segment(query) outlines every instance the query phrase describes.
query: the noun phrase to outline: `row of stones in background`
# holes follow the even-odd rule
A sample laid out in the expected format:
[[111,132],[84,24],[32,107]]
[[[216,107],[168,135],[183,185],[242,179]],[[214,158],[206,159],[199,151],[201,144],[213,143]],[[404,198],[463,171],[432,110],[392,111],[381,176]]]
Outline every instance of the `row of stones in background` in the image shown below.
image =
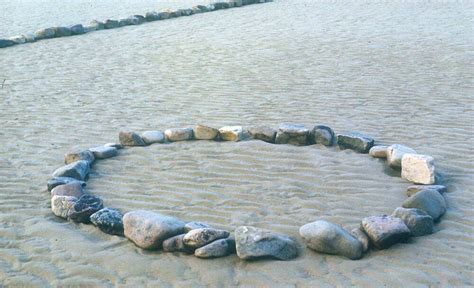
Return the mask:
[[139,15],[134,15],[120,20],[108,19],[106,21],[102,22],[95,20],[88,25],[78,24],[66,27],[55,27],[40,29],[33,33],[25,34],[11,37],[8,39],[0,39],[0,48],[8,47],[19,44],[30,43],[45,39],[47,39],[80,35],[90,32],[106,29],[112,29],[132,25],[139,25],[143,23],[180,17],[183,16],[190,16],[194,14],[204,13],[224,9],[259,3],[271,2],[273,0],[232,0],[225,2],[218,2],[207,5],[198,5],[188,9],[184,9],[172,10],[168,9],[161,12],[147,12],[145,16]]

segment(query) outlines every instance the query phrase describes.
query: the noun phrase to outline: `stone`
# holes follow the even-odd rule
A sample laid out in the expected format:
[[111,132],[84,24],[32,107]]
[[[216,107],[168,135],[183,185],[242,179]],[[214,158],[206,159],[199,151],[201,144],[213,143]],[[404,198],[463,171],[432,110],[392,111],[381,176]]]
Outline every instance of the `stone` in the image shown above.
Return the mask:
[[82,184],[78,181],[66,184],[57,186],[51,190],[51,195],[54,196],[72,196],[78,198],[79,198],[84,194],[84,190]]
[[373,146],[369,151],[369,155],[375,158],[386,158],[387,156],[387,146],[377,145],[378,146]]
[[165,20],[170,18],[170,12],[168,11],[163,11],[159,13],[158,13],[160,21],[161,20]]
[[59,168],[53,172],[53,177],[69,177],[74,178],[78,180],[84,181],[88,175],[90,170],[89,162],[82,160],[78,160],[80,161],[77,161]]
[[123,18],[118,20],[119,24],[119,27],[123,27],[129,25],[133,25],[131,24],[130,24],[130,20],[127,18]]
[[67,220],[72,210],[74,205],[78,200],[78,198],[71,196],[53,196],[51,199],[51,207],[53,214],[59,217]]
[[125,19],[126,22],[126,25],[139,25],[143,23],[145,18],[142,19],[142,18],[134,16],[131,16]]
[[197,229],[194,229],[190,231],[184,236],[183,241],[186,246],[194,248],[199,248],[204,246],[216,240],[221,239],[228,238],[230,234],[228,231],[218,229],[208,228],[201,228]]
[[36,31],[35,30],[34,36],[35,34],[35,39],[38,40],[54,38],[55,36],[55,32],[54,28],[46,28],[44,29],[40,29]]
[[243,0],[232,0],[228,3],[233,3],[233,6],[236,7],[241,7],[243,4]]
[[72,35],[80,35],[85,33],[85,32],[84,28],[82,24],[75,24],[77,25],[73,25],[69,27],[70,30]]
[[113,147],[99,146],[98,147],[90,148],[89,151],[93,153],[94,157],[97,159],[106,159],[117,156],[118,154],[118,150],[115,148]]
[[9,40],[13,41],[16,44],[23,44],[27,42],[26,36],[24,35],[16,35],[18,36],[13,36],[8,39]]
[[203,5],[197,5],[196,8],[199,9],[202,13],[209,12],[209,10],[207,6]]
[[242,126],[225,126],[221,128],[220,127],[219,132],[220,136],[223,141],[235,141],[233,142],[241,141],[243,138],[243,130]]
[[146,145],[150,145],[156,143],[164,143],[165,141],[165,136],[163,132],[159,131],[144,131],[140,136]]
[[170,18],[176,18],[182,16],[181,13],[181,11],[179,10],[170,10]]
[[447,190],[446,186],[442,185],[412,185],[408,187],[406,193],[407,196],[410,197],[419,192],[425,190],[435,190],[442,194],[446,192],[447,192]]
[[289,260],[298,256],[298,246],[296,241],[287,236],[270,231],[249,226],[240,226],[235,231],[236,251],[239,258],[242,259],[247,260],[259,258],[272,258],[282,260]]
[[74,178],[66,177],[55,177],[48,180],[47,185],[48,191],[53,191],[51,190],[58,186],[63,185],[70,183],[80,183],[82,187],[85,187],[86,186],[86,182],[78,180]]
[[165,130],[164,134],[165,134],[167,140],[171,142],[181,141],[192,140],[193,138],[193,129],[191,128],[173,128]]
[[85,150],[83,151],[67,153],[65,154],[64,159],[65,164],[70,164],[78,161],[83,160],[89,163],[90,164],[92,164],[95,160],[94,154],[90,151],[89,150]]
[[184,226],[184,230],[186,233],[190,231],[196,229],[205,228],[209,228],[211,227],[207,224],[201,222],[191,221],[193,222],[189,222]]
[[71,29],[67,27],[56,27],[52,29],[56,30],[55,31],[55,37],[64,37],[71,36],[72,34]]
[[134,132],[121,131],[119,134],[119,140],[121,145],[126,146],[144,146],[146,145],[142,138],[136,133]]
[[162,248],[163,246],[163,251],[168,252],[182,252],[190,254],[194,252],[194,249],[185,245],[183,241],[185,234],[179,234],[181,235],[174,236],[163,241]]
[[13,40],[5,39],[0,39],[0,48],[4,48],[12,46],[16,44]]
[[401,219],[390,216],[384,215],[379,216],[372,216],[364,218],[362,221],[361,227],[368,236],[371,242],[376,248],[380,249],[384,249],[388,248],[393,245],[400,242],[406,242],[410,236],[410,230],[406,225]]
[[28,34],[24,34],[25,38],[27,43],[31,43],[36,41],[37,40],[34,33],[26,33]]
[[374,144],[375,140],[371,138],[362,134],[356,132],[352,132],[354,133],[342,134],[337,135],[337,143],[340,148],[340,149],[344,150],[345,149],[350,149],[355,151],[359,153],[368,153],[370,149]]
[[112,147],[117,149],[118,150],[123,149],[124,146],[122,144],[114,143],[107,143],[103,145],[106,147]]
[[142,24],[146,22],[146,20],[145,16],[141,15],[134,15],[130,17],[132,17],[138,19],[138,24]]
[[275,144],[288,144],[300,146],[307,145],[308,141],[309,130],[302,125],[294,124],[281,124],[278,129],[275,140]]
[[363,249],[362,244],[357,239],[344,229],[338,225],[326,221],[320,220],[302,226],[299,230],[300,235],[306,243],[307,247],[318,252],[329,254],[340,255],[354,260],[362,258]]
[[192,9],[192,13],[195,14],[203,13],[205,11],[203,11],[196,6],[195,6],[190,9]]
[[103,200],[98,197],[86,194],[80,197],[74,204],[70,212],[69,217],[72,220],[77,223],[83,223],[87,224],[90,223],[90,216],[103,208]]
[[210,127],[202,125],[197,125],[193,127],[194,138],[197,140],[215,140],[217,137],[219,133],[219,131],[217,129]]
[[429,215],[436,221],[446,212],[446,202],[444,198],[438,191],[434,190],[423,190],[406,199],[401,206],[404,208],[416,208],[425,211]]
[[335,141],[335,135],[333,131],[330,127],[322,125],[317,125],[311,130],[309,138],[309,142],[312,144],[321,144],[328,147],[333,145]]
[[362,251],[363,253],[367,252],[370,247],[370,241],[366,233],[360,228],[354,228],[351,232],[352,236],[353,236],[361,243],[362,247]]
[[118,28],[119,26],[119,21],[110,19],[107,19],[104,24],[104,29],[111,29]]
[[411,154],[416,154],[417,152],[413,149],[409,147],[403,145],[397,144],[393,144],[387,148],[386,154],[387,160],[388,165],[392,168],[396,169],[400,169],[401,167],[402,156],[408,153]]
[[192,9],[179,9],[179,10],[181,14],[181,16],[191,16],[193,13]]
[[256,126],[258,127],[253,127],[248,130],[250,135],[253,139],[260,140],[270,143],[275,143],[276,131],[276,130],[270,127],[264,126]]
[[90,221],[103,232],[108,234],[115,235],[123,236],[124,232],[123,221],[122,222],[123,215],[117,210],[109,208],[103,208],[90,216]]
[[214,5],[212,4],[208,4],[210,5],[206,5],[206,8],[207,12],[211,12],[216,10]]
[[434,161],[433,157],[427,155],[411,154],[404,154],[402,160],[402,170],[401,177],[404,179],[417,184],[423,184],[430,185],[435,183],[435,170]]
[[213,3],[213,4],[215,8],[215,10],[226,9],[230,8],[230,6],[228,2],[215,2],[217,3]]
[[105,29],[105,23],[100,21],[94,20],[90,22],[89,27],[90,27],[95,31],[101,30]]
[[236,252],[235,251],[235,240],[231,238],[227,238],[225,239],[220,239],[213,242],[209,244],[195,250],[194,255],[199,258],[213,258],[224,257]]
[[422,210],[414,208],[408,208],[397,207],[391,216],[402,219],[409,229],[411,233],[411,236],[417,237],[427,235],[432,233],[434,225],[432,217]]
[[160,16],[158,12],[154,11],[150,11],[152,12],[147,12],[145,15],[145,17],[146,21],[150,22],[160,20]]
[[144,249],[157,249],[161,247],[163,241],[169,238],[183,233],[185,223],[173,217],[168,216],[148,211],[139,210],[126,213],[123,218],[125,236],[138,246]]

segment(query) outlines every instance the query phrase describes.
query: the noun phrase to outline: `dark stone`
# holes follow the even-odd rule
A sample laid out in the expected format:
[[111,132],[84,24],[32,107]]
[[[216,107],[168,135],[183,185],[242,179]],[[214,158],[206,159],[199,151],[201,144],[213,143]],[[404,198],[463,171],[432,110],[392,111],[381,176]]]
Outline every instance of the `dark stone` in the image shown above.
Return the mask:
[[314,127],[310,133],[309,140],[311,144],[321,144],[325,146],[331,146],[334,144],[335,140],[334,132],[333,131],[330,127],[322,125],[319,125]]
[[190,231],[184,236],[183,241],[186,246],[194,248],[199,248],[219,239],[228,238],[230,234],[228,231],[210,228],[200,228],[198,229],[194,229]]
[[82,160],[81,160],[59,168],[55,171],[54,171],[52,176],[55,177],[69,177],[74,178],[78,180],[84,181],[88,175],[90,170],[89,162]]
[[192,221],[193,222],[189,222],[184,226],[184,230],[186,233],[192,230],[204,228],[210,228],[210,226],[204,223],[200,222]]
[[278,129],[275,140],[275,144],[290,144],[300,146],[308,144],[308,140],[309,130],[302,125],[292,124],[281,124]]
[[34,33],[35,35],[35,39],[38,40],[54,38],[55,36],[55,32],[54,28],[47,28],[38,30]]
[[213,4],[215,8],[215,10],[226,9],[230,8],[230,4],[227,2],[216,2],[218,3],[213,3]]
[[200,10],[201,10],[202,13],[209,12],[209,10],[207,6],[201,5],[197,5],[196,7]]
[[146,21],[150,22],[160,20],[160,16],[158,12],[153,11],[151,12],[147,12],[145,15],[145,17]]
[[16,44],[14,41],[5,39],[0,39],[0,48],[4,48],[12,46]]
[[85,30],[82,24],[78,24],[74,25],[68,28],[70,29],[72,35],[80,35],[85,33]]
[[374,139],[371,138],[366,136],[359,133],[353,132],[355,133],[343,134],[339,134],[337,137],[337,144],[339,145],[340,149],[350,149],[360,153],[368,153],[370,149],[374,144]]
[[105,29],[111,29],[118,28],[119,26],[119,21],[110,19],[107,19],[104,24]]
[[119,140],[122,146],[144,146],[146,145],[142,138],[136,133],[132,132],[129,132],[123,131],[119,133]]
[[363,229],[370,239],[372,244],[379,249],[384,249],[388,248],[393,245],[400,242],[405,242],[410,236],[410,230],[406,225],[401,219],[390,216],[384,215],[379,216],[375,216],[367,217],[362,220],[361,228]]
[[434,219],[435,221],[441,217],[446,211],[446,202],[443,196],[436,190],[424,190],[419,192],[408,198],[403,202],[402,207],[405,208],[416,208],[424,211]]
[[105,233],[115,235],[124,236],[123,220],[122,222],[123,215],[118,211],[114,209],[108,208],[103,208],[90,216],[90,221],[102,231]]
[[162,247],[163,245],[163,251],[168,252],[182,252],[186,253],[191,254],[194,252],[194,248],[185,245],[183,239],[185,235],[186,234],[181,234],[167,239],[163,242]]
[[55,177],[49,180],[48,179],[47,185],[48,191],[51,191],[56,187],[60,185],[62,185],[70,183],[79,183],[84,187],[86,186],[86,182],[78,180],[74,178],[66,177]]
[[71,210],[69,217],[72,220],[77,223],[90,223],[90,216],[103,208],[103,200],[98,197],[86,194],[81,197],[74,205]]
[[193,14],[193,13],[192,9],[179,9],[179,10],[181,14],[181,16],[189,16]]
[[411,230],[411,235],[415,237],[427,235],[432,233],[434,224],[433,222],[433,218],[423,211],[419,209],[414,208],[410,208],[406,209],[407,208],[398,207],[392,214],[392,216],[402,219],[407,226]]
[[54,28],[55,32],[55,37],[64,37],[71,36],[72,34],[71,29],[67,27],[56,27]]
[[235,244],[235,240],[232,238],[227,238],[225,239],[220,239],[213,242],[209,244],[195,250],[194,255],[199,258],[215,258],[228,256],[236,251]]

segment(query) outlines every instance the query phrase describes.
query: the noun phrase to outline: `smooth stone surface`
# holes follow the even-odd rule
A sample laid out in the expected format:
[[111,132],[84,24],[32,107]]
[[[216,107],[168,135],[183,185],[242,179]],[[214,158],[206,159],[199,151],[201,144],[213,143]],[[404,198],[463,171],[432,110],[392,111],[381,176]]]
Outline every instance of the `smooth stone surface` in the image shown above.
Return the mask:
[[235,251],[235,240],[232,238],[228,238],[224,239],[220,239],[213,242],[207,245],[202,247],[195,250],[194,255],[199,258],[213,258],[224,257],[236,252]]
[[196,8],[197,8],[203,13],[210,12],[207,6],[203,5],[197,5]]
[[68,219],[69,215],[70,215],[74,205],[78,200],[78,198],[71,196],[53,196],[51,199],[51,209],[54,215],[55,215],[64,219]]
[[119,134],[119,140],[121,145],[126,146],[144,146],[146,145],[142,138],[136,133],[135,132],[121,131]]
[[217,137],[219,133],[219,131],[217,129],[210,127],[202,125],[197,125],[193,127],[194,139],[199,140],[215,140]]
[[170,129],[166,129],[164,133],[165,135],[167,140],[171,142],[181,141],[192,140],[193,138],[193,129],[191,128],[172,128]]
[[219,133],[222,140],[225,141],[235,141],[233,142],[241,141],[243,138],[243,130],[242,126],[224,126],[219,129]]
[[219,239],[228,238],[230,234],[228,231],[218,229],[210,228],[201,228],[197,229],[194,229],[190,231],[184,236],[183,241],[186,246],[194,248],[199,248]]
[[48,28],[44,29],[40,29],[36,31],[35,30],[34,36],[35,34],[35,39],[38,40],[54,38],[55,36],[55,32],[54,28]]
[[312,144],[321,144],[328,147],[333,145],[335,141],[335,135],[333,131],[330,127],[322,125],[317,125],[311,130],[309,138],[309,142]]
[[163,132],[159,131],[144,131],[140,136],[144,142],[145,144],[150,145],[156,143],[164,143],[165,141],[165,136]]
[[144,249],[157,249],[161,247],[163,241],[169,238],[183,233],[185,223],[173,217],[168,216],[152,212],[150,211],[139,210],[126,213],[123,218],[124,230],[124,235],[138,246]]
[[407,188],[406,195],[409,197],[421,191],[426,190],[435,190],[442,194],[446,192],[447,192],[447,190],[446,186],[442,185],[412,185]]
[[53,172],[53,177],[69,177],[74,178],[78,180],[84,181],[88,175],[90,170],[89,162],[82,160],[78,160],[80,161],[77,161],[59,168]]
[[107,143],[103,145],[106,147],[112,147],[117,149],[118,150],[123,149],[124,146],[122,144],[114,143]]
[[226,9],[230,8],[230,4],[227,2],[215,2],[217,3],[213,3],[213,4],[215,8],[215,10]]
[[74,204],[70,212],[69,217],[72,220],[77,223],[90,223],[90,216],[103,208],[103,200],[98,197],[86,194],[80,197]]
[[399,169],[401,168],[401,164],[402,158],[405,154],[409,153],[410,154],[416,154],[417,152],[413,149],[409,147],[403,145],[397,144],[393,144],[387,148],[387,162],[390,167],[395,169]]
[[57,186],[75,182],[79,183],[84,187],[86,186],[86,182],[69,177],[55,177],[48,180],[47,185],[48,191],[51,191]]
[[373,146],[369,151],[369,155],[375,158],[386,158],[387,156],[387,146],[377,145],[378,146]]
[[406,225],[401,219],[390,216],[384,215],[379,216],[372,216],[364,218],[362,221],[361,227],[368,236],[372,244],[379,249],[384,249],[388,248],[393,245],[400,242],[405,242],[409,238],[411,233],[409,229]]
[[85,32],[84,28],[82,24],[75,24],[77,25],[73,25],[69,27],[70,30],[72,35],[80,35],[85,33]]
[[158,12],[154,11],[150,11],[145,14],[145,17],[146,21],[150,22],[160,20],[160,16]]
[[240,226],[235,231],[236,251],[239,258],[246,260],[261,258],[272,258],[282,260],[289,260],[298,256],[298,244],[290,237],[270,231],[249,226]]
[[307,145],[308,143],[309,130],[302,125],[294,124],[281,124],[278,129],[275,139],[275,144],[288,144],[300,146]]
[[74,182],[68,184],[60,185],[56,187],[51,190],[51,195],[54,196],[72,196],[78,198],[80,198],[84,193],[83,184],[78,181]]
[[118,211],[114,209],[108,208],[103,208],[90,216],[90,221],[103,232],[108,234],[115,235],[124,236],[123,220],[122,222],[123,214]]
[[167,239],[163,241],[162,245],[163,251],[168,252],[182,252],[190,254],[194,252],[194,249],[185,245],[183,241],[185,234],[181,234]]
[[362,244],[357,239],[344,229],[338,225],[326,221],[320,220],[306,224],[299,229],[299,233],[305,242],[308,248],[322,253],[340,255],[354,260],[362,258],[363,249]]
[[391,216],[402,219],[403,221],[411,231],[411,235],[415,237],[427,235],[432,233],[434,225],[433,218],[426,213],[422,210],[414,208],[407,208],[397,207]]
[[82,160],[86,161],[91,164],[95,161],[95,159],[94,155],[91,151],[87,150],[84,150],[84,151],[68,153],[65,154],[64,159],[65,164],[68,164]]
[[346,134],[341,134],[337,135],[337,143],[341,150],[350,149],[355,151],[359,153],[368,153],[370,149],[374,144],[375,140],[358,132],[354,132]]
[[56,30],[55,31],[55,37],[64,37],[71,36],[72,34],[71,29],[67,27],[56,27],[52,29]]
[[210,228],[210,226],[208,224],[200,222],[194,221],[185,223],[184,230],[186,233],[192,230],[197,229],[206,228]]
[[193,13],[192,9],[179,9],[179,10],[181,14],[181,16],[191,16]]
[[361,229],[359,228],[355,228],[351,230],[351,234],[361,243],[363,252],[367,252],[370,247],[370,242],[369,238],[365,232]]
[[0,48],[4,48],[12,46],[16,44],[13,40],[7,39],[0,39]]
[[264,126],[256,126],[258,127],[253,127],[248,130],[250,135],[253,139],[260,140],[270,143],[275,143],[276,131],[276,130],[270,127]]
[[119,21],[110,19],[107,19],[104,24],[104,29],[111,29],[118,28],[119,26]]
[[90,148],[89,151],[91,151],[96,159],[105,159],[117,156],[118,155],[118,151],[116,148],[112,147],[102,146],[97,146],[99,147]]
[[435,183],[435,170],[434,161],[433,157],[427,155],[411,154],[404,154],[402,160],[402,170],[401,177],[404,179],[417,184],[424,184],[429,185]]
[[205,11],[203,11],[196,6],[195,6],[190,9],[192,9],[192,13],[195,14],[203,13]]
[[94,20],[90,22],[89,27],[94,27],[92,28],[96,31],[105,29],[105,23],[100,21]]
[[404,208],[416,208],[425,211],[429,215],[436,221],[439,218],[446,212],[446,202],[444,198],[438,191],[434,190],[423,190],[406,199],[401,206]]

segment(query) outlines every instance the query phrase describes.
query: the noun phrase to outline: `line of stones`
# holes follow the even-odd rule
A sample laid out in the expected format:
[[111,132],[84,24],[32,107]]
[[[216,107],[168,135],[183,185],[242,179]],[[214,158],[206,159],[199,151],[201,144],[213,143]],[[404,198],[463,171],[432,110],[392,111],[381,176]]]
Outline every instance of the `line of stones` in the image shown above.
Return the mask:
[[146,22],[150,22],[175,18],[183,16],[190,16],[194,14],[198,14],[248,5],[269,2],[273,0],[229,0],[227,1],[217,2],[207,5],[199,5],[186,9],[179,9],[175,10],[167,9],[160,12],[148,12],[144,15],[134,15],[120,20],[108,19],[103,22],[93,20],[90,24],[86,25],[78,24],[65,27],[53,27],[41,29],[38,30],[33,33],[24,34],[11,37],[7,39],[0,39],[0,48],[4,48],[20,44],[30,43],[42,40],[47,39],[80,35],[91,32],[106,29],[113,29],[126,26],[142,24]]
[[415,150],[399,144],[388,146],[374,145],[374,139],[359,133],[335,134],[330,127],[319,125],[310,130],[301,125],[289,124],[281,124],[277,130],[262,126],[245,129],[240,126],[228,126],[217,129],[201,125],[190,128],[173,128],[162,131],[147,131],[140,134],[133,132],[119,132],[119,144],[110,143],[83,151],[65,154],[65,166],[58,168],[48,182],[48,189],[51,193],[51,209],[56,216],[79,223],[92,223],[105,233],[125,236],[140,248],[154,250],[161,248],[165,251],[191,253],[200,258],[222,257],[236,252],[241,259],[251,259],[263,257],[287,260],[297,257],[299,249],[296,239],[270,231],[249,226],[241,226],[236,229],[233,236],[227,231],[210,227],[206,223],[194,222],[186,223],[176,218],[144,210],[131,211],[123,215],[113,208],[104,208],[102,200],[98,197],[84,193],[84,189],[91,165],[97,160],[117,156],[120,148],[190,140],[235,141],[254,139],[277,144],[288,144],[300,146],[318,144],[326,146],[338,145],[340,149],[351,149],[359,153],[368,153],[375,158],[385,158],[389,166],[395,169],[401,169],[401,177],[418,185],[411,185],[407,191],[408,198],[390,215],[369,216],[363,219],[359,228],[348,231],[336,224],[321,220],[306,224],[300,228],[299,233],[308,248],[322,253],[341,255],[351,259],[360,259],[371,246],[377,249],[385,249],[399,242],[405,242],[411,236],[415,237],[433,233],[434,225],[446,211],[446,203],[442,194],[447,190],[444,185],[434,185],[435,179],[434,161],[431,156],[417,154]]

